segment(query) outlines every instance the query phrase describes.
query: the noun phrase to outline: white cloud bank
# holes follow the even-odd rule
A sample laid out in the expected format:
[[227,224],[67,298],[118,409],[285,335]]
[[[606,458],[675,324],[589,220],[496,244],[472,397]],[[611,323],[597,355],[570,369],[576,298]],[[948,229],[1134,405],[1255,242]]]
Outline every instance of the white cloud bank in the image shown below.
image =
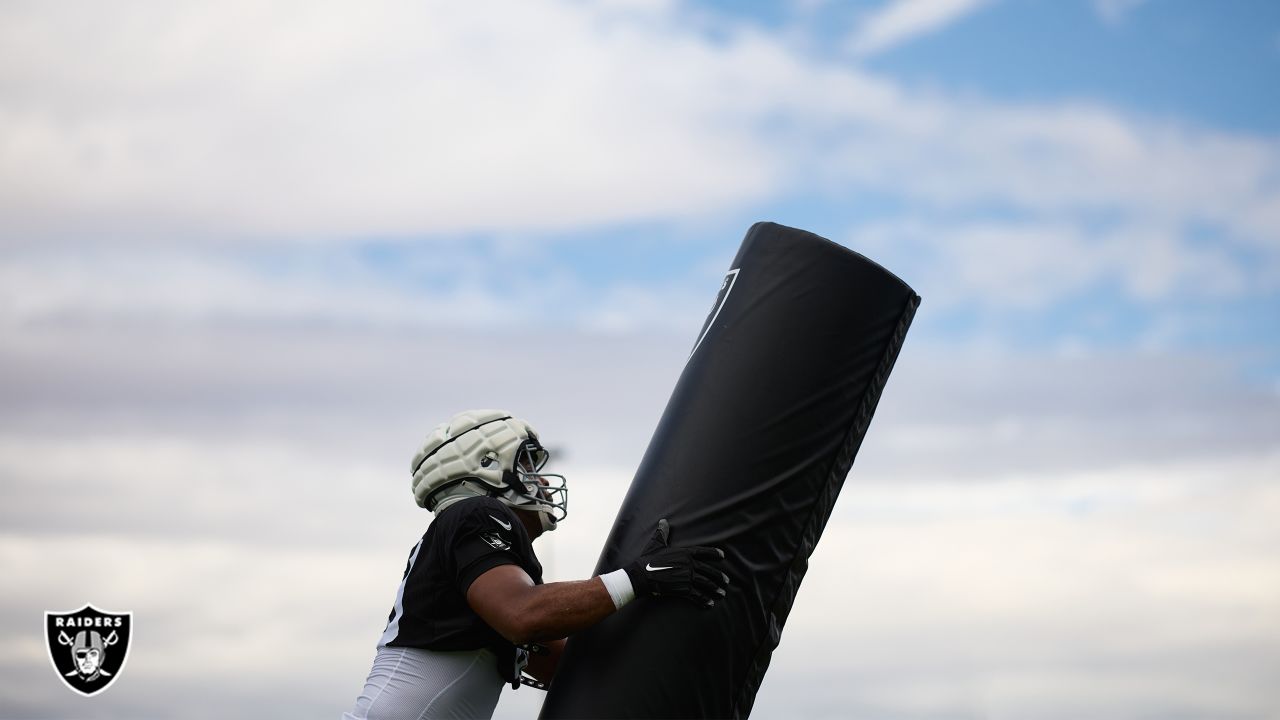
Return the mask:
[[[1037,475],[969,485],[851,479],[814,558],[758,701],[755,717],[1010,718],[1269,717],[1279,709],[1269,669],[1280,659],[1280,575],[1273,562],[1280,540],[1274,520],[1280,497],[1271,480],[1279,468],[1275,454],[1253,454],[1228,463],[1153,463],[1074,474],[1044,484]],[[138,633],[126,675],[96,706],[105,717],[336,716],[357,693],[407,551],[427,518],[409,504],[405,488],[378,488],[374,477],[323,469],[309,452],[264,457],[260,449],[223,447],[217,456],[150,440],[123,451],[89,446],[81,459],[96,464],[113,455],[120,461],[99,475],[121,489],[155,487],[167,498],[184,492],[168,462],[205,464],[190,502],[157,503],[150,512],[223,529],[159,541],[145,532],[84,530],[54,534],[0,533],[0,558],[13,583],[0,602],[0,704],[19,717],[62,717],[84,708],[50,673],[37,622],[43,610],[78,607],[90,587],[95,604],[135,611]],[[588,573],[627,482],[626,471],[571,465],[565,468],[576,481],[574,521],[540,544],[552,578],[580,577]],[[277,509],[277,528],[263,528],[255,511],[237,521],[232,506],[257,503]],[[505,698],[499,717],[515,717],[539,698],[525,690]],[[325,480],[284,506],[277,497],[316,470]],[[42,454],[48,473],[67,475],[72,465]],[[5,443],[0,458],[11,469],[16,447]],[[295,536],[293,541],[264,542],[263,533]]]
[[[182,3],[150,4],[5,5],[0,26],[0,82],[6,101],[0,115],[0,211],[7,217],[5,240],[50,236],[361,237],[514,229],[560,229],[639,219],[686,218],[794,192],[883,192],[928,204],[954,207],[994,202],[1043,214],[1105,209],[1167,222],[1218,222],[1248,243],[1270,247],[1280,233],[1280,152],[1274,139],[1222,134],[1076,103],[1018,105],[908,91],[865,71],[797,55],[784,41],[746,28],[730,28],[711,43],[678,4],[528,2],[410,3],[390,0],[362,5],[359,13],[337,4]],[[975,1],[890,3],[863,31],[895,41],[977,9]]]
[[134,232],[159,229],[208,234],[334,236],[458,231],[478,228],[553,227],[691,212],[758,195],[772,188],[778,160],[749,146],[750,138],[726,119],[734,56],[716,50],[686,32],[672,32],[672,17],[664,9],[554,2],[390,2],[361,5],[233,2],[211,6],[199,3],[38,6],[6,5],[0,28],[0,76],[7,100],[0,114],[0,179],[11,236],[54,228],[101,236],[103,225]]
[[1265,668],[1280,659],[1279,571],[1268,558],[1280,544],[1272,519],[1280,507],[1280,495],[1267,479],[1279,469],[1274,453],[1231,464],[1233,480],[1223,483],[1223,464],[1158,463],[1077,475],[1049,485],[1029,476],[977,487],[849,483],[812,563],[761,696],[761,717],[1011,718],[1270,717],[1280,708]]

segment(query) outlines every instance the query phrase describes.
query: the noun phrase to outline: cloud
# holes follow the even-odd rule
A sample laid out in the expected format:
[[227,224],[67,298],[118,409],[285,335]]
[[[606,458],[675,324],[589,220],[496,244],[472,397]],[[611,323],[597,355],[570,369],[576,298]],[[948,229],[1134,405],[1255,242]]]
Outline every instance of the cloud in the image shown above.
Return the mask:
[[[1263,453],[1204,463],[1160,462],[1072,474],[1045,482],[1036,474],[976,485],[851,477],[814,557],[759,697],[758,717],[842,717],[837,708],[862,707],[888,718],[953,716],[1130,717],[1148,710],[1182,717],[1265,716],[1274,701],[1268,669],[1277,658],[1275,604],[1280,598],[1280,578],[1272,563],[1280,544],[1273,518],[1280,501],[1273,484],[1278,457]],[[344,493],[310,493],[304,512],[295,498],[276,519],[284,535],[316,522],[329,532],[306,531],[298,542],[261,542],[256,515],[237,524],[248,533],[155,538],[86,527],[57,534],[0,534],[0,556],[15,583],[0,602],[0,664],[9,679],[0,689],[5,706],[34,717],[67,715],[75,699],[58,687],[28,620],[44,610],[77,607],[92,586],[97,604],[135,612],[139,631],[124,685],[113,691],[108,709],[123,715],[203,718],[271,707],[283,695],[317,713],[336,714],[356,696],[408,549],[424,518],[403,496],[386,508],[348,502],[360,491],[338,476],[321,486]],[[572,467],[579,482],[576,516],[541,549],[555,579],[586,575],[623,491],[627,474],[597,467]],[[242,471],[269,485],[281,469],[277,463],[258,464],[250,448]],[[189,518],[203,503],[151,505],[151,512]],[[180,488],[165,466],[138,464],[136,471]],[[273,498],[230,486],[226,504]],[[215,471],[237,466],[222,453],[211,453]],[[188,701],[171,706],[170,691],[185,693]],[[91,460],[102,460],[101,448],[89,448]]]
[[1208,303],[1249,296],[1263,296],[1280,290],[1276,273],[1280,255],[1271,253],[1250,264],[1239,262],[1239,253],[1251,244],[1241,240],[1208,244],[1195,237],[1191,228],[1142,221],[1099,224],[1076,218],[1034,219],[990,218],[954,219],[922,215],[918,218],[854,224],[845,241],[907,277],[935,310],[1017,313],[1041,313],[1092,293],[1113,290],[1129,301],[1153,308],[1172,301]]
[[1113,352],[1083,353],[1044,351],[1013,352],[1001,345],[964,350],[909,336],[854,472],[876,479],[898,478],[902,481],[946,478],[962,482],[997,480],[1034,473],[1044,483],[1049,477],[1132,463],[1195,462],[1274,450],[1276,442],[1263,431],[1280,419],[1280,402],[1260,383],[1241,379],[1238,365],[1224,356]]
[[174,3],[157,12],[146,3],[103,8],[90,2],[47,13],[28,6],[7,6],[0,40],[6,107],[0,115],[0,173],[10,237],[50,231],[100,236],[103,223],[131,234],[334,236],[439,233],[485,228],[558,228],[660,215],[680,215],[771,191],[777,160],[723,120],[724,94],[703,90],[723,85],[739,52],[726,54],[677,29],[672,12],[660,6],[542,2],[464,4],[389,2],[365,5],[357,16],[337,5],[231,3],[212,8],[196,3]]
[[[74,714],[26,620],[44,610],[78,607],[91,587],[95,603],[138,612],[139,638],[125,684],[113,690],[111,712],[131,716],[215,717],[276,708],[283,689],[291,701],[277,713],[336,714],[356,696],[407,550],[426,519],[408,500],[405,463],[425,429],[461,406],[516,403],[553,443],[566,445],[574,499],[571,519],[540,551],[553,579],[586,576],[687,352],[689,337],[500,333],[507,352],[465,352],[461,348],[486,347],[484,329],[413,333],[348,325],[251,327],[200,322],[132,325],[109,316],[96,331],[44,321],[5,346],[0,429],[0,558],[16,589],[0,601],[0,664],[11,681],[0,687],[0,703],[32,718]],[[1260,713],[1268,701],[1277,632],[1265,610],[1276,603],[1274,511],[1276,397],[1260,395],[1221,360],[960,352],[909,339],[809,573],[759,699],[758,717],[839,716],[853,706],[883,718],[991,713],[1050,718],[1056,707],[1092,717],[1127,717],[1146,707],[1197,718]],[[502,718],[530,712],[528,694],[503,698]],[[1206,681],[1206,657],[1229,669],[1228,681]]]
[[[500,283],[491,279],[497,264],[478,253],[436,246],[428,253],[437,270],[416,272],[401,265],[403,279],[391,278],[358,257],[292,254],[283,263],[251,254],[238,255],[198,248],[89,246],[73,250],[29,251],[0,262],[0,326],[25,327],[50,322],[165,324],[220,321],[263,325],[309,323],[391,326],[497,327],[529,321],[536,307],[516,302],[512,295],[533,295],[532,289],[516,274]],[[555,302],[549,283],[538,285],[539,308]]]
[[1071,103],[1054,106],[1021,106],[933,99],[893,93],[884,106],[871,113],[871,119],[855,120],[853,114],[825,114],[806,129],[807,136],[832,138],[821,160],[814,160],[823,179],[839,178],[866,192],[887,192],[911,202],[917,210],[987,208],[1040,215],[1086,216],[1091,213],[1108,213],[1167,225],[1206,223],[1222,228],[1228,240],[1252,248],[1273,248],[1280,229],[1276,167],[1280,167],[1280,146],[1272,139],[1241,137],[1210,131],[1188,129],[1163,121],[1136,121],[1104,108]]
[[[621,282],[609,276],[585,276],[564,266],[575,250],[552,248],[506,257],[491,245],[433,242],[404,246],[389,262],[370,260],[363,251],[377,252],[370,246],[353,246],[352,250],[264,247],[241,253],[203,247],[104,246],[89,244],[75,247],[31,248],[0,255],[0,336],[15,337],[47,325],[162,325],[233,323],[251,327],[315,325],[418,329],[513,329],[533,326],[621,332],[653,330],[695,332],[719,274],[687,267],[658,280]],[[660,247],[650,257],[663,258]],[[729,259],[716,257],[717,267]]]
[[[372,328],[357,326],[120,325],[53,325],[17,337],[0,352],[0,391],[8,399],[0,413],[0,431],[13,434],[8,456],[13,486],[52,504],[61,483],[73,484],[80,461],[110,467],[168,467],[177,476],[185,462],[210,473],[220,462],[198,460],[204,447],[262,452],[214,473],[239,479],[254,465],[278,467],[280,493],[302,494],[306,477],[315,474],[373,476],[375,468],[397,468],[429,427],[464,407],[505,406],[532,421],[576,462],[628,467],[638,461],[682,367],[701,316],[694,316],[688,333]],[[1045,349],[1012,351],[1002,344],[966,348],[913,332],[888,387],[857,472],[912,481],[943,478],[966,482],[1035,473],[1042,477],[1117,464],[1222,457],[1274,447],[1267,430],[1280,421],[1280,405],[1268,386],[1239,376],[1248,356]],[[91,517],[94,504],[118,499],[123,513],[146,498],[144,487],[136,497],[87,490],[79,517]],[[44,457],[77,459],[56,482],[41,469]],[[31,527],[24,502],[12,502],[12,526]],[[119,459],[148,437],[160,437],[155,447],[145,443],[128,466]],[[161,533],[180,529],[137,520],[128,525]],[[124,480],[133,472],[125,468],[111,476]],[[333,458],[308,448],[332,448]]]
[[1114,27],[1122,24],[1127,17],[1142,5],[1146,4],[1149,0],[1093,0],[1093,6],[1096,13],[1106,24]]
[[[15,457],[52,460],[51,446],[0,447],[0,472],[39,475],[51,498],[39,498],[41,509],[67,512],[46,525],[62,525],[56,533],[9,526],[0,535],[0,560],[16,585],[0,599],[0,668],[7,672],[0,699],[8,714],[32,718],[72,716],[84,710],[50,673],[39,623],[42,611],[78,608],[90,593],[94,605],[134,613],[136,633],[122,681],[99,708],[109,716],[195,718],[306,714],[335,716],[348,709],[360,688],[411,546],[424,530],[429,515],[411,504],[407,487],[407,462],[394,473],[353,474],[318,460],[332,455],[292,454],[246,446],[197,447],[153,440],[129,443],[113,437],[110,443],[90,444],[79,470],[55,460],[40,467],[14,466]],[[539,554],[552,579],[586,577],[627,483],[616,471],[570,465],[561,468],[579,479],[574,522],[539,542]],[[151,533],[154,523],[191,524],[186,532]],[[5,502],[16,499],[13,487],[4,484]]]
[[760,696],[760,716],[845,717],[850,706],[877,717],[1133,717],[1148,713],[1177,717],[1266,716],[1276,702],[1264,669],[1280,655],[1276,614],[1264,610],[1280,599],[1280,577],[1267,558],[1280,541],[1270,521],[1280,497],[1265,479],[1276,471],[1277,456],[1264,454],[1234,463],[1158,463],[1073,476],[1047,485],[1030,476],[994,484],[904,487],[894,482],[849,481],[814,558]]
[[936,32],[990,4],[991,0],[891,0],[861,22],[847,42],[849,49],[858,56],[869,56],[882,53],[924,35]]
[[[1242,242],[1267,250],[1280,232],[1280,150],[1275,139],[1211,131],[1074,101],[1015,103],[905,88],[865,70],[795,53],[783,40],[746,26],[728,26],[710,43],[678,5],[582,4],[548,1],[507,4],[404,4],[390,1],[365,7],[358,20],[332,5],[168,4],[162,13],[142,6],[84,6],[66,16],[7,5],[0,68],[8,102],[0,115],[0,204],[9,244],[73,237],[121,243],[181,236],[186,241],[416,237],[482,232],[578,230],[638,220],[688,220],[795,195],[877,193],[925,207],[974,208],[995,204],[1032,213],[1117,212],[1165,225],[1204,222],[1219,225]],[[890,4],[879,26],[917,28],[979,8],[976,2]]]

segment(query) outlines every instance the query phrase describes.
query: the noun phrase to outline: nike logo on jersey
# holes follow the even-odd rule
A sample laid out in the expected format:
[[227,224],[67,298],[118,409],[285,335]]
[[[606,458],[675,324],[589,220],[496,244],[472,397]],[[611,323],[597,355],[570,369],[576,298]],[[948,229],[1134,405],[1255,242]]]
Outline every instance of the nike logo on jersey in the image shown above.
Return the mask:
[[498,550],[508,550],[511,546],[507,540],[499,535],[496,531],[481,533],[481,539],[490,546]]
[[651,572],[671,569],[675,566],[654,566],[650,564],[646,564],[646,570]]
[[492,519],[506,530],[510,531],[512,528],[511,522],[505,522],[491,515],[490,514],[490,518]]

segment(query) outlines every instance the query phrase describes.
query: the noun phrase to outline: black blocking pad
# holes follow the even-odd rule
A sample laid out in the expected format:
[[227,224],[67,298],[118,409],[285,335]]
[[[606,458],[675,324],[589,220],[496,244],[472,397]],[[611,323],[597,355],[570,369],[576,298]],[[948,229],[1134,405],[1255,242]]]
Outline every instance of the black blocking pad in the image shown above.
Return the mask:
[[670,519],[672,545],[711,545],[726,551],[725,571],[731,578],[728,595],[709,611],[680,600],[640,597],[598,625],[571,637],[541,712],[541,718],[747,718],[814,549],[857,452],[920,299],[909,286],[867,258],[813,234],[768,222],[751,227],[726,277],[617,516],[595,572],[612,571],[639,557],[660,518]]

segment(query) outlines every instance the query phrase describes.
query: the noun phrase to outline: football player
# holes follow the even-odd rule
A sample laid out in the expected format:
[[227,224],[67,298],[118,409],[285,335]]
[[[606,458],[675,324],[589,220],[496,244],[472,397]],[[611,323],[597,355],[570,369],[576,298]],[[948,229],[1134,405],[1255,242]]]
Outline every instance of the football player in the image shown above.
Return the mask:
[[712,547],[670,547],[668,521],[662,520],[640,558],[625,567],[586,580],[546,583],[531,542],[554,528],[567,516],[568,487],[564,476],[543,471],[549,457],[531,424],[498,410],[475,410],[458,414],[432,432],[411,463],[413,493],[418,505],[434,513],[434,520],[412,550],[364,689],[344,719],[415,718],[491,718],[504,683],[545,688],[552,678],[567,636],[597,623],[639,595],[682,599],[709,608],[724,594],[729,578],[719,570],[724,552]]

